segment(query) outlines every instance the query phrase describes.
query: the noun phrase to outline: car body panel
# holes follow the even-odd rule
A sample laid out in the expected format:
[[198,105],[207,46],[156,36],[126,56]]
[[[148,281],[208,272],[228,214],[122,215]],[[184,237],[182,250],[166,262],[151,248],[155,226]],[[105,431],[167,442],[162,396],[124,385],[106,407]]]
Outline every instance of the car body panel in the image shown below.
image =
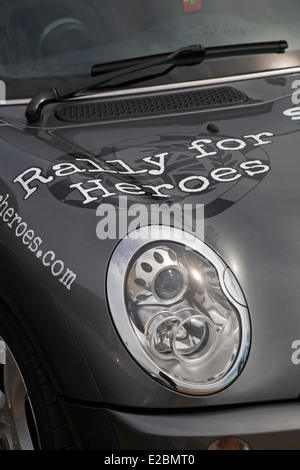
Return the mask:
[[[276,76],[245,79],[229,83],[249,97],[249,101],[242,105],[154,115],[99,122],[66,123],[56,119],[53,112],[56,105],[46,106],[41,124],[27,124],[24,105],[1,107],[0,146],[1,161],[0,200],[1,259],[5,260],[0,269],[2,295],[26,326],[47,363],[57,389],[66,398],[123,407],[177,409],[297,399],[300,391],[300,377],[297,366],[292,362],[292,343],[300,337],[300,330],[297,307],[300,300],[299,288],[300,236],[298,197],[300,163],[297,152],[300,140],[298,121],[283,113],[294,106],[291,101],[292,83],[300,76],[280,73]],[[247,364],[238,379],[226,390],[209,397],[190,397],[165,388],[144,372],[126,350],[113,325],[106,298],[106,275],[108,263],[118,239],[98,239],[96,231],[99,220],[95,212],[100,203],[109,204],[118,211],[119,195],[126,195],[130,204],[136,202],[148,205],[154,203],[204,204],[205,224],[204,229],[205,241],[226,263],[237,277],[248,304],[251,322],[251,348]],[[3,215],[9,206],[35,234],[30,241],[15,233],[10,226],[12,215],[4,222]],[[214,181],[210,174],[218,168],[232,168],[235,181]],[[195,176],[207,178],[209,185],[206,191],[199,191],[182,180]],[[101,181],[105,189],[92,194],[93,202],[83,195],[78,186],[91,188],[95,180]],[[211,141],[204,150],[213,154],[199,159],[199,149],[192,147],[192,142],[206,138]],[[116,184],[134,184],[134,195],[116,190]],[[95,167],[104,162],[108,164],[106,173]],[[210,124],[217,126],[219,132],[212,132],[206,127]],[[158,192],[153,186],[168,185]],[[66,271],[76,276],[65,280]],[[144,187],[153,185],[147,195]],[[133,98],[146,95],[135,92]],[[1,210],[1,203],[7,203],[5,210]],[[37,236],[41,240],[32,245]]]

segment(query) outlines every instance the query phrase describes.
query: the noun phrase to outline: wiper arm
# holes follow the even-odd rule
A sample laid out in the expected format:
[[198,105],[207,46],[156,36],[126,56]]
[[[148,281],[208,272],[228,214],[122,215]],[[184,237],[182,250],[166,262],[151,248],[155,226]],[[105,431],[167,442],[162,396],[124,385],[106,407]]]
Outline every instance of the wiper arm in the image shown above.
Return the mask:
[[26,117],[29,122],[37,122],[41,117],[43,107],[49,103],[73,97],[78,93],[99,87],[115,79],[120,78],[126,75],[159,65],[172,63],[176,66],[185,63],[194,63],[197,61],[201,61],[207,58],[245,54],[264,53],[277,53],[284,52],[288,45],[286,41],[276,41],[274,42],[268,42],[206,48],[200,45],[194,45],[178,49],[170,53],[157,55],[142,59],[133,65],[124,67],[120,69],[105,72],[102,77],[95,76],[77,81],[71,85],[64,85],[49,89],[34,96],[28,105],[25,113]]
[[29,103],[26,110],[26,116],[29,122],[33,122],[38,121],[41,117],[42,108],[49,103],[69,98],[80,92],[99,87],[114,79],[120,78],[126,75],[146,69],[155,66],[174,61],[183,57],[203,58],[205,51],[204,46],[196,45],[183,48],[181,48],[163,57],[159,56],[159,58],[155,57],[144,61],[135,65],[104,74],[103,78],[93,77],[77,81],[71,85],[63,86],[58,86],[47,90],[36,95]]

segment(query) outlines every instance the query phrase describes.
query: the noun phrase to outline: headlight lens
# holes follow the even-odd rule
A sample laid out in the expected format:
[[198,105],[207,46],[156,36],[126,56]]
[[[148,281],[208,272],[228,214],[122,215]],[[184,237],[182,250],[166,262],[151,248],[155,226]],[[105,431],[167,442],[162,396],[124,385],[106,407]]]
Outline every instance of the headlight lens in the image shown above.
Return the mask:
[[[108,298],[115,324],[127,347],[139,363],[153,376],[168,386],[184,393],[197,394],[206,394],[213,393],[222,389],[234,380],[243,367],[249,349],[250,335],[249,321],[247,307],[235,278],[231,273],[230,282],[240,294],[239,303],[231,296],[224,281],[224,274],[228,268],[223,262],[211,249],[195,238],[187,240],[178,237],[183,243],[165,240],[163,227],[157,227],[156,241],[153,241],[153,227],[151,233],[152,239],[146,240],[142,237],[122,240],[112,258],[108,273]],[[122,303],[116,297],[116,287],[118,292],[123,293]]]
[[184,280],[183,276],[181,272],[173,268],[168,268],[159,273],[155,281],[154,290],[156,297],[162,301],[162,302],[171,300],[178,297],[182,291],[184,284]]

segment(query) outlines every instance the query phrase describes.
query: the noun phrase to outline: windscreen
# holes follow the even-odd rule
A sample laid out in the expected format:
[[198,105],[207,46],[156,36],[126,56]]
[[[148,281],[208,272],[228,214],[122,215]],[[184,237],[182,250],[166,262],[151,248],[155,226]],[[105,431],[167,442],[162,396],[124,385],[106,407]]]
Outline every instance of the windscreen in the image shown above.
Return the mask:
[[202,0],[0,0],[0,79],[6,82],[20,79],[39,78],[46,83],[48,77],[62,77],[90,73],[92,65],[163,53],[192,44],[201,44],[205,47],[265,41],[287,40],[289,44],[289,51],[300,49],[300,0]]

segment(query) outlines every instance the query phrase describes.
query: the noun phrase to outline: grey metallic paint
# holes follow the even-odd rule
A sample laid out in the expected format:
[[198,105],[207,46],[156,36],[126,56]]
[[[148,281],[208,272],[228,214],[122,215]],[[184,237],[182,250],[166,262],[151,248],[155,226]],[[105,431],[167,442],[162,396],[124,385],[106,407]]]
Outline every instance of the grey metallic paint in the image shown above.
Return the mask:
[[[230,83],[250,97],[251,103],[243,106],[157,116],[102,123],[64,124],[53,118],[53,104],[45,108],[43,121],[37,125],[27,125],[24,116],[25,106],[0,106],[0,149],[1,168],[0,177],[0,195],[9,194],[10,204],[43,240],[44,244],[78,274],[70,292],[58,282],[0,220],[0,293],[28,330],[46,363],[56,387],[67,402],[84,404],[108,408],[175,411],[196,410],[212,407],[260,404],[295,400],[295,404],[270,408],[272,413],[285,408],[294,416],[298,410],[297,402],[300,390],[300,369],[291,362],[291,343],[300,337],[299,307],[300,303],[300,270],[299,176],[300,172],[299,146],[300,142],[299,123],[282,114],[287,109],[293,107],[291,100],[292,82],[300,76],[290,75],[244,80]],[[129,150],[133,142],[159,135],[171,142],[173,136],[220,139],[224,136],[239,139],[246,135],[267,131],[273,133],[272,143],[261,148],[270,164],[270,170],[252,186],[244,177],[238,182],[230,200],[226,200],[226,183],[220,183],[220,192],[206,213],[205,226],[205,240],[220,256],[235,274],[243,290],[250,312],[252,340],[248,361],[240,376],[230,387],[210,397],[195,397],[179,394],[159,384],[144,372],[125,349],[113,325],[106,299],[106,274],[109,261],[117,241],[97,239],[95,205],[89,208],[78,201],[62,200],[67,193],[68,181],[62,177],[54,190],[50,185],[40,184],[38,190],[25,201],[22,186],[12,182],[22,172],[32,167],[40,167],[46,176],[54,161],[72,161],[75,152],[81,155],[95,155],[104,148],[111,148],[129,142]],[[122,433],[133,426],[133,442],[139,441],[143,427],[140,423],[127,425],[127,418],[120,412],[110,411],[108,415],[117,433],[119,445],[129,445]],[[207,425],[218,412],[217,408],[212,414],[206,410],[193,434],[206,433]],[[189,203],[201,203],[201,196],[175,193],[174,200]],[[134,168],[140,156],[133,151],[127,153],[129,164]],[[211,136],[207,130],[209,122],[219,127],[219,136]],[[173,169],[177,176],[187,172],[184,161]],[[250,407],[244,411],[243,420],[249,421]],[[151,198],[139,196],[139,202],[151,203]],[[248,434],[232,425],[234,433]],[[190,419],[187,413],[183,418],[184,428]],[[209,437],[219,434],[217,430],[209,431]],[[192,437],[191,447],[200,443]],[[226,425],[219,432],[228,432]]]

